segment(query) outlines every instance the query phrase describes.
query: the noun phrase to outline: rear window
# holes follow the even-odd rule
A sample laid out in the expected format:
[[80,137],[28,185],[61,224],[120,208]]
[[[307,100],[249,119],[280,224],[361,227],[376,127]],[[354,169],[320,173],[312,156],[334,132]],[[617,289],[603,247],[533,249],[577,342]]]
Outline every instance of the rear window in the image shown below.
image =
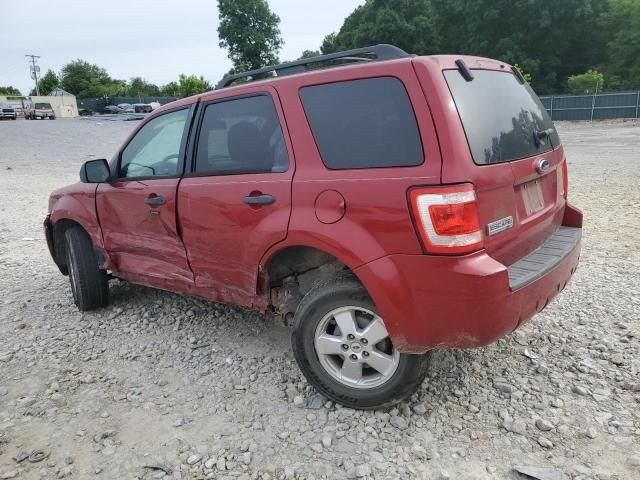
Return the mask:
[[[560,141],[554,126],[543,105],[528,84],[521,84],[512,73],[486,70],[473,70],[474,79],[468,83],[457,70],[446,70],[444,74],[459,113],[475,164],[490,164],[510,161],[546,152],[559,145]],[[536,142],[537,132],[549,131],[550,136],[543,142]]]
[[36,103],[35,106],[36,109],[50,109],[52,108],[50,104],[48,103]]
[[414,112],[404,86],[397,78],[384,77],[333,83],[302,88],[300,92],[300,96],[324,165],[330,169],[352,169],[386,167],[416,166],[423,162],[423,150]]

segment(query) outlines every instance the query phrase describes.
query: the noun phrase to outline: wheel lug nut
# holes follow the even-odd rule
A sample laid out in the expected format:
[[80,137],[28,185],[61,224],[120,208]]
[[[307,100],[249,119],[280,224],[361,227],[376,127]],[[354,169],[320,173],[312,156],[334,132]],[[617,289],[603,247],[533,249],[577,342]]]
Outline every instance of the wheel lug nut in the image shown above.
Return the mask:
[[352,334],[348,334],[347,337],[350,340],[352,340],[356,337]]
[[346,344],[342,344],[341,348],[344,350],[348,350],[349,348],[350,347]]
[[358,355],[352,354],[351,353],[350,358],[355,361],[358,357],[356,356]]
[[368,340],[366,338],[362,338],[361,341],[361,343],[365,345],[368,344]]
[[369,352],[365,351],[364,350],[363,355],[364,357],[368,357],[369,356]]

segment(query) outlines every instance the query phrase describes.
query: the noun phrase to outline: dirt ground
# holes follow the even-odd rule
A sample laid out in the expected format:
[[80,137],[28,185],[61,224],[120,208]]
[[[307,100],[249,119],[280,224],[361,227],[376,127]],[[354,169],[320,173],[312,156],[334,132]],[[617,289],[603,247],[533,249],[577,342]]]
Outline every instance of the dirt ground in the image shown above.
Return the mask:
[[[580,267],[569,286],[547,309],[509,337],[481,350],[436,352],[427,379],[418,393],[396,408],[373,412],[360,412],[333,405],[310,388],[298,370],[290,350],[290,331],[259,314],[115,281],[111,283],[111,306],[83,315],[74,307],[67,278],[59,274],[48,254],[41,225],[47,210],[47,197],[54,188],[77,181],[80,164],[88,158],[110,157],[135,123],[61,119],[54,121],[7,121],[0,125],[0,479],[100,478],[111,479],[258,479],[374,478],[379,479],[517,479],[522,466],[537,467],[539,479],[639,479],[640,470],[640,124],[632,122],[558,125],[569,158],[570,200],[585,212],[583,252]],[[16,456],[41,449],[49,457],[34,463]]]

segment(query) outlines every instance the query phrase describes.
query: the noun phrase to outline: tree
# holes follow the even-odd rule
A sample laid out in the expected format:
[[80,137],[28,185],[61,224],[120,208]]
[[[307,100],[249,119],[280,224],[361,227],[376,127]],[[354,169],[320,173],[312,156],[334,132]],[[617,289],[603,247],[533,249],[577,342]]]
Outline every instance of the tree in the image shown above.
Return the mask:
[[337,51],[363,47],[380,43],[387,43],[395,45],[411,53],[424,54],[437,53],[437,43],[433,36],[434,29],[432,23],[432,0],[367,0],[365,4],[358,7],[346,18],[342,27],[338,33],[330,34],[324,39],[321,49],[323,53],[331,53]]
[[[561,91],[566,86],[565,79],[570,75],[583,72],[601,62],[605,56],[601,32],[598,28],[599,17],[606,9],[609,0],[564,0],[560,2],[541,0],[368,0],[347,17],[338,34],[327,36],[322,45],[323,53],[381,43],[392,43],[409,52],[421,55],[437,54],[465,54],[491,57],[513,64],[517,63],[533,77],[533,85],[540,93]],[[610,0],[614,1],[638,3],[637,0]]]
[[[52,69],[48,69],[44,76],[38,81],[39,93],[44,96],[48,95],[59,86],[59,81],[58,77]],[[35,88],[31,90],[30,95],[31,96],[37,95],[37,91]]]
[[179,86],[177,82],[170,82],[160,88],[160,93],[159,91],[160,96],[165,96],[174,97],[179,95]]
[[228,50],[229,56],[233,63],[233,71],[237,72],[256,69],[278,63],[278,53],[283,44],[279,28],[280,18],[270,10],[266,0],[218,0],[218,4],[220,23],[218,28],[219,46]]
[[607,84],[613,89],[640,89],[640,2],[636,0],[610,0],[609,10],[602,17],[602,27],[608,40],[606,44],[608,50],[607,60],[604,64],[604,69],[607,74]]
[[187,97],[209,91],[213,89],[210,83],[201,76],[180,74],[178,86],[178,96],[183,97]]
[[8,86],[4,87],[5,86],[0,86],[0,95],[5,96],[21,96],[21,92],[19,90],[12,86]]
[[595,70],[589,69],[588,71],[582,74],[570,76],[567,81],[569,92],[577,94],[591,94],[597,91],[602,91],[604,84],[604,74]]
[[298,60],[300,60],[313,57],[318,56],[322,54],[319,50],[304,50]]
[[60,76],[60,87],[65,90],[81,98],[124,95],[126,92],[126,82],[119,80],[115,80],[110,77],[104,68],[98,66],[79,59],[63,66]]
[[141,77],[133,77],[127,84],[127,96],[139,97],[150,96],[159,96],[160,90],[158,86],[154,84],[148,82]]

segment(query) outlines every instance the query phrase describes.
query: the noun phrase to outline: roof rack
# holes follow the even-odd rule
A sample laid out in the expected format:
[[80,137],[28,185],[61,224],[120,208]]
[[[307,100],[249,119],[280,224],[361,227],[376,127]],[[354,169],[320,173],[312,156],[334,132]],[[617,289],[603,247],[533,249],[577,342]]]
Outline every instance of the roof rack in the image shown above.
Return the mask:
[[[216,85],[216,89],[226,88],[237,79],[252,77],[252,81],[257,76],[267,73],[272,73],[276,76],[282,76],[305,72],[310,64],[320,63],[335,60],[366,61],[379,61],[406,57],[410,56],[407,52],[395,46],[387,44],[379,44],[373,46],[355,49],[323,55],[303,59],[231,75],[225,77]],[[369,58],[361,55],[372,55],[376,58]]]

